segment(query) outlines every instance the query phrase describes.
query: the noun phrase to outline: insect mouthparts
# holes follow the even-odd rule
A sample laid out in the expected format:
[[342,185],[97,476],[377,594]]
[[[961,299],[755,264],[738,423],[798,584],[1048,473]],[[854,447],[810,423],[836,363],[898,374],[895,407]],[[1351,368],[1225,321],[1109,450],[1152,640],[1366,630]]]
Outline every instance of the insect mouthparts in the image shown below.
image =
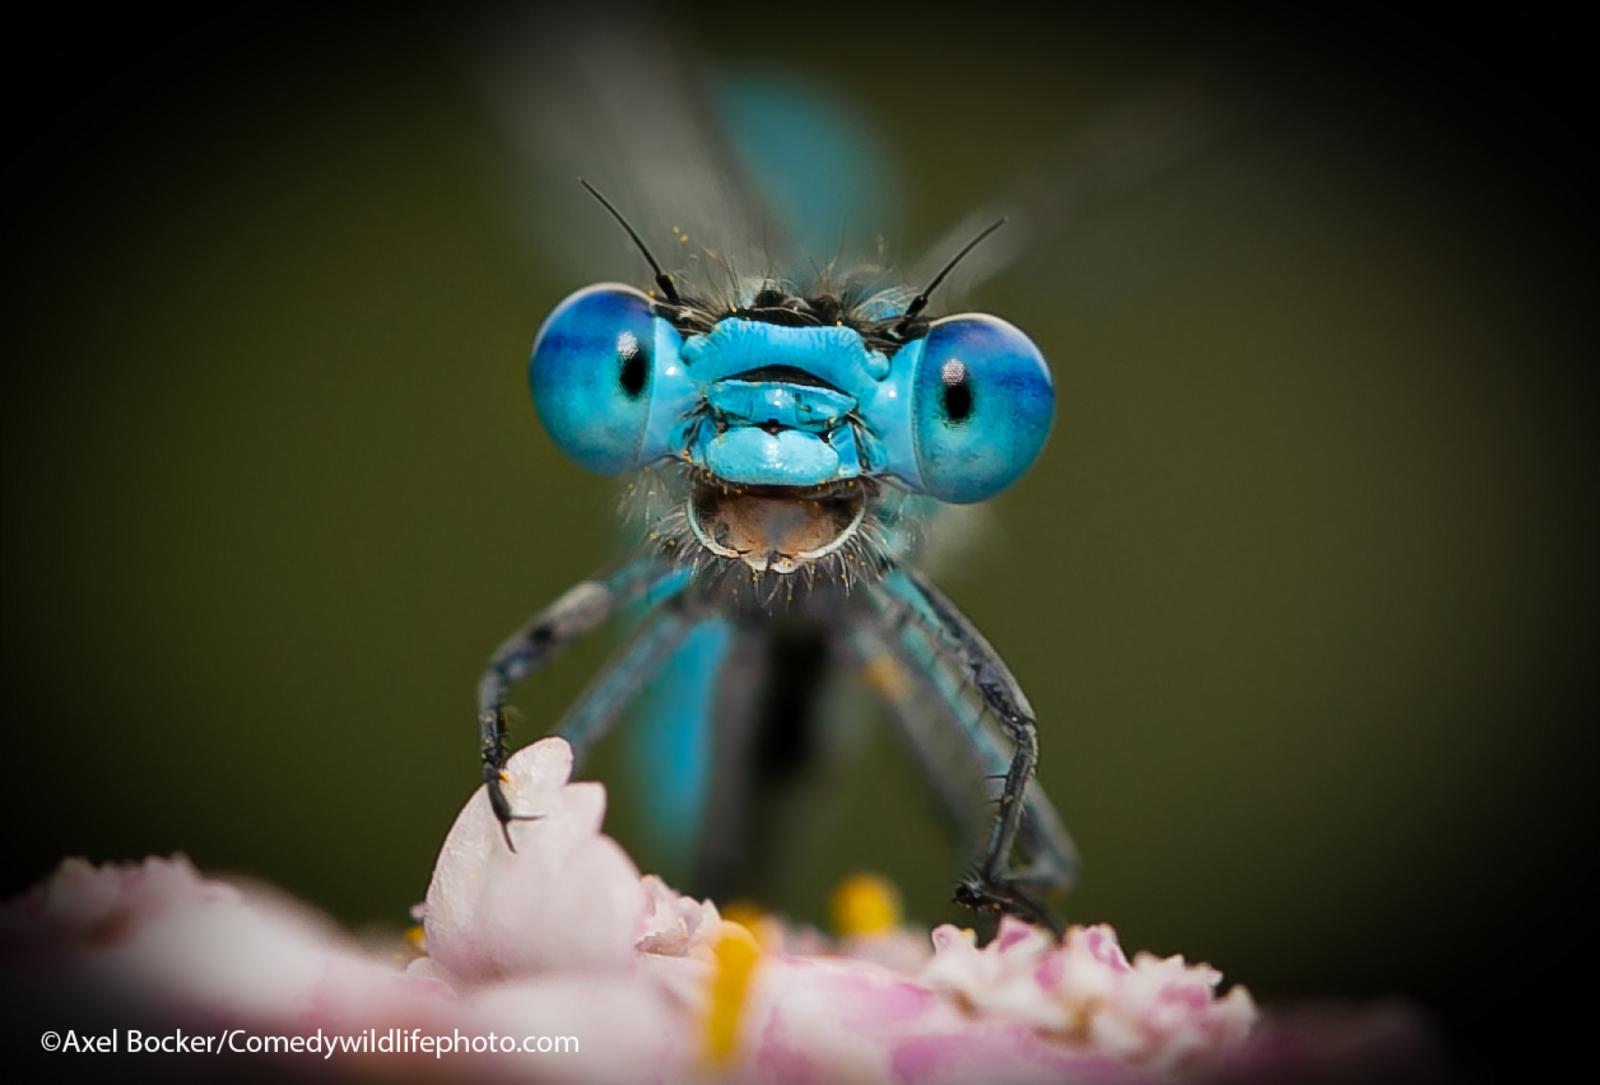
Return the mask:
[[866,514],[866,487],[819,487],[813,495],[804,490],[785,488],[738,489],[730,490],[714,481],[697,482],[684,507],[691,531],[704,548],[721,557],[740,560],[758,572],[769,571],[786,574],[835,554],[854,538]]
[[821,388],[837,392],[841,391],[838,387],[808,371],[792,365],[770,365],[760,367],[733,375],[730,379],[754,382],[778,382],[800,386]]

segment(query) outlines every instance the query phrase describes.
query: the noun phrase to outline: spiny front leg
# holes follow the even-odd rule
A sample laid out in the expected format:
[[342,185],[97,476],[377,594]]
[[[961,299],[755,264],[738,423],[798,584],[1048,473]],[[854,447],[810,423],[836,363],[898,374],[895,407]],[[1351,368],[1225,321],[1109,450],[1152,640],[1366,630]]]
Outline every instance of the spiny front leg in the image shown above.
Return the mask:
[[957,884],[953,900],[969,908],[1010,912],[1062,934],[1063,925],[1054,912],[1030,896],[1022,887],[1040,881],[1039,873],[1030,869],[1010,870],[1008,865],[1024,813],[1024,796],[1035,773],[1038,760],[1037,730],[1034,719],[1016,704],[998,682],[986,681],[980,665],[974,665],[975,678],[984,701],[1014,745],[1014,753],[997,801],[998,809],[980,868]]
[[482,778],[492,810],[499,824],[507,846],[512,852],[516,850],[509,828],[511,822],[538,820],[542,815],[535,814],[518,814],[513,811],[503,786],[507,778],[503,768],[508,756],[506,748],[507,712],[503,704],[483,713],[479,717]]
[[[1030,889],[1058,890],[1070,881],[1072,850],[1047,805],[1036,803],[1035,816],[1049,815],[1044,824],[1034,826],[1034,863],[1017,870],[1009,866],[1023,824],[1028,792],[1039,759],[1038,736],[1031,707],[1003,660],[963,614],[927,580],[902,567],[885,576],[878,599],[890,631],[904,649],[926,649],[928,665],[959,661],[982,698],[985,712],[1013,747],[981,863],[955,886],[955,902],[978,910],[1010,912],[1059,932],[1063,926],[1054,913],[1031,895]],[[976,738],[980,729],[975,721],[962,719],[962,728]],[[926,641],[909,636],[911,627],[919,628]],[[911,651],[909,661],[916,662],[921,651]]]
[[[870,686],[886,699],[910,748],[964,844],[969,840],[972,788],[1009,779],[1017,742],[994,722],[1004,714],[996,708],[1004,689],[988,683],[995,692],[974,702],[970,695],[976,685],[962,656],[929,620],[905,606],[878,609],[875,636],[858,627],[846,641]],[[1021,811],[1013,846],[1029,856],[1027,866],[999,876],[1016,898],[1013,911],[1026,912],[1032,905],[1026,890],[1052,894],[1070,888],[1077,868],[1077,852],[1054,807],[1035,782],[1022,790]],[[965,882],[958,890],[964,903],[976,906],[987,898]],[[986,818],[976,845],[986,854],[994,836],[992,821]],[[967,876],[980,886],[981,862]],[[1047,925],[1056,925],[1046,910],[1038,909]],[[1016,803],[999,797],[989,805]],[[1036,737],[1031,743],[1037,763]]]
[[510,688],[531,674],[571,642],[611,618],[627,602],[642,595],[672,597],[681,587],[681,580],[662,572],[662,562],[651,553],[631,560],[605,574],[575,585],[509,637],[490,659],[480,679],[477,695],[480,761],[486,794],[509,848],[515,850],[510,831],[511,821],[534,820],[540,815],[515,813],[504,791],[504,768],[507,758],[507,699]]

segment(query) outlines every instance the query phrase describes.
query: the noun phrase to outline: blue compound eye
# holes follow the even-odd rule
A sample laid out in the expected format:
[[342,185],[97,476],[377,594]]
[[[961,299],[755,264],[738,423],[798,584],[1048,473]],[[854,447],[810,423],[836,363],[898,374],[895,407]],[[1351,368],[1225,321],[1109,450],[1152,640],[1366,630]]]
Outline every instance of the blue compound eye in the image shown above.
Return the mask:
[[646,430],[653,378],[656,322],[648,296],[625,286],[603,284],[582,289],[561,302],[544,323],[535,341],[529,368],[530,387],[538,415],[547,432],[564,453],[581,466],[603,474],[616,474],[636,466]]
[[1055,398],[1049,369],[1039,350],[1019,329],[996,317],[969,313],[934,322],[926,336],[914,379],[912,405],[917,464],[925,492],[948,503],[969,503],[984,500],[1002,491],[1028,469],[1041,452],[1051,427]]

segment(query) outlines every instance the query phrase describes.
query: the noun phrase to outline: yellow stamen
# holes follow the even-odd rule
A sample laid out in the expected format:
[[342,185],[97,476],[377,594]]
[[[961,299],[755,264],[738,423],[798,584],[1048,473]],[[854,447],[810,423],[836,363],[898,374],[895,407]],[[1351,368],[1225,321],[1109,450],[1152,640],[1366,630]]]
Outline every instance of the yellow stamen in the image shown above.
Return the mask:
[[408,944],[420,950],[425,950],[425,934],[423,926],[419,924],[415,924],[405,929],[404,938]]
[[836,933],[849,936],[867,936],[885,934],[895,929],[901,921],[901,908],[899,896],[892,884],[882,877],[867,873],[860,873],[843,880],[830,897],[830,914]]
[[713,1065],[725,1065],[735,1054],[743,1009],[749,993],[753,974],[760,959],[761,951],[753,934],[740,923],[724,921],[719,928],[713,950],[714,964],[710,979],[704,1037],[706,1061]]
[[763,910],[751,900],[735,900],[719,908],[720,916],[725,920],[739,925],[753,932],[765,917]]

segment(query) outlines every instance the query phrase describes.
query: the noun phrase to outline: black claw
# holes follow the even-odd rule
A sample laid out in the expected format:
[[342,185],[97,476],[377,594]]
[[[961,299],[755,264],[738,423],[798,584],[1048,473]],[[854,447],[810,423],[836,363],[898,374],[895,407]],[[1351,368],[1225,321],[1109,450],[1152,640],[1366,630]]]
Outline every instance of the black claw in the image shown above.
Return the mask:
[[1064,924],[1053,911],[1002,880],[994,879],[980,875],[967,877],[956,885],[952,899],[955,903],[974,910],[1012,914],[1032,924],[1047,927],[1058,940],[1064,933]]
[[500,826],[508,849],[515,853],[516,849],[509,830],[510,823],[517,821],[535,821],[541,819],[544,815],[536,814],[518,814],[513,811],[502,787],[498,771],[491,776],[486,773],[485,784],[492,810]]
[[485,785],[492,810],[499,821],[503,823],[510,821],[513,813],[508,799],[504,793],[499,773],[496,771],[492,773],[485,772]]
[[964,907],[979,910],[988,906],[988,899],[981,884],[975,879],[968,878],[958,882],[953,892],[952,901]]

